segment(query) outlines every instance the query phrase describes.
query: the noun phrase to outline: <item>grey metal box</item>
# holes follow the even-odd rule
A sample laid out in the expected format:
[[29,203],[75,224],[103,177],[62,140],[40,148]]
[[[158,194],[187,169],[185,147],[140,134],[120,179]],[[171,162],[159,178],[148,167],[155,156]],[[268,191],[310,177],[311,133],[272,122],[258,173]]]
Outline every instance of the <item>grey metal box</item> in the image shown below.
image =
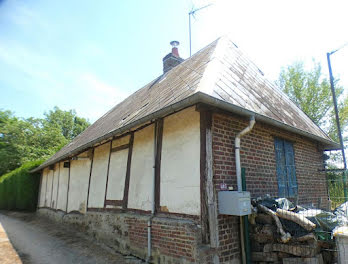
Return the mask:
[[244,192],[232,191],[222,191],[218,192],[219,213],[222,214],[229,215],[242,216],[251,214],[251,203],[250,192],[242,191]]

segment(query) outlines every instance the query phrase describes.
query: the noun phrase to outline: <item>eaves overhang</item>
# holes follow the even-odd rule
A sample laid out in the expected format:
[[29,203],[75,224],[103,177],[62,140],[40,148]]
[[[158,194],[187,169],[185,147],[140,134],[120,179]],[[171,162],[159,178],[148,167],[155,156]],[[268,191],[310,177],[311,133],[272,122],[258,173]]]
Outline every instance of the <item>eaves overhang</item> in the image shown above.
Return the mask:
[[192,95],[178,102],[163,108],[159,110],[112,131],[81,146],[63,155],[52,160],[49,160],[30,172],[36,172],[60,161],[65,160],[92,147],[96,144],[113,137],[113,136],[122,134],[129,131],[133,128],[163,117],[167,116],[190,106],[201,103],[229,112],[243,116],[254,116],[257,122],[262,122],[293,133],[298,134],[316,141],[320,142],[323,146],[325,150],[335,150],[340,149],[340,145],[335,142],[313,134],[308,132],[263,115],[254,112],[219,99],[201,92],[197,92]]

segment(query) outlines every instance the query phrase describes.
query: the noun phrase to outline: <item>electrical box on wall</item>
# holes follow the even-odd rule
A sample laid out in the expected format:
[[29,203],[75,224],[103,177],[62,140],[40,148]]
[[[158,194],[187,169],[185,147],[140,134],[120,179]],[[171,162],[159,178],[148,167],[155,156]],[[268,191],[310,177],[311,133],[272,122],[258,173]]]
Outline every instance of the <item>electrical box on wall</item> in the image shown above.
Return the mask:
[[232,191],[222,191],[218,192],[219,213],[222,214],[229,215],[242,216],[251,214],[251,203],[250,192],[242,191],[244,192]]

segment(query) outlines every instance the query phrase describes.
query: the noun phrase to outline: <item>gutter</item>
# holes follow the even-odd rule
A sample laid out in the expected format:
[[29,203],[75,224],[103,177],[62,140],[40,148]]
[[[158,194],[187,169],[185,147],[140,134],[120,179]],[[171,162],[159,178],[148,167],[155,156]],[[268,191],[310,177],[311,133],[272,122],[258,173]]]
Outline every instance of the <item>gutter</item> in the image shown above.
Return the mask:
[[286,124],[279,121],[254,112],[232,104],[219,99],[201,92],[198,92],[180,101],[159,110],[139,119],[124,126],[108,133],[103,136],[93,140],[92,141],[77,148],[59,157],[49,160],[30,172],[32,173],[40,170],[59,161],[64,160],[85,150],[104,140],[108,139],[118,134],[121,134],[130,130],[134,127],[141,125],[155,119],[166,116],[198,103],[204,103],[210,106],[246,117],[255,116],[256,121],[265,123],[306,137],[322,143],[327,148],[324,150],[333,150],[340,149],[340,145],[337,143],[332,141]]

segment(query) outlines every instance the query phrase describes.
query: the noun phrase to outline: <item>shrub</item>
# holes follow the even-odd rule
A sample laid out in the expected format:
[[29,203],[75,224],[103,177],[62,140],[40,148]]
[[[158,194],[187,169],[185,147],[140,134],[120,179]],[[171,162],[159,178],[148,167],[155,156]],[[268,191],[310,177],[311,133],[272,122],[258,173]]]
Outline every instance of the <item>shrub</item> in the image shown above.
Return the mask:
[[30,171],[40,165],[43,162],[40,160],[25,163],[20,167],[4,175],[0,179],[0,209],[11,210],[25,210],[34,211],[37,206],[38,193],[40,180],[40,172],[30,173]]

